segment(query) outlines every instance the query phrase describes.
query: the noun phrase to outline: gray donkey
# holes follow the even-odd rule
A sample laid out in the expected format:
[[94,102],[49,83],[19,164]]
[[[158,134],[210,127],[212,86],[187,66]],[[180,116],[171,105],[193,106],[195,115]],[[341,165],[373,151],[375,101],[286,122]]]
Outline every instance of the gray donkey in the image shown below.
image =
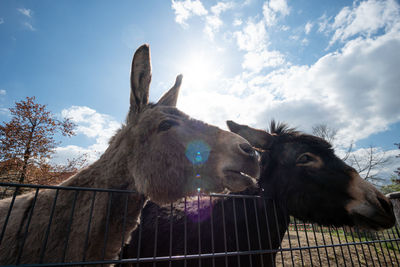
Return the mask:
[[203,192],[221,192],[226,188],[232,191],[240,191],[252,185],[254,180],[259,174],[258,162],[254,151],[245,139],[235,134],[190,118],[175,107],[182,77],[178,76],[174,85],[156,104],[149,104],[148,99],[151,76],[150,51],[148,45],[142,45],[136,52],[132,61],[130,108],[126,122],[110,141],[109,147],[97,161],[61,184],[67,187],[84,187],[126,190],[135,192],[130,194],[116,192],[108,193],[88,191],[56,190],[46,189],[7,199],[0,201],[0,265],[9,264],[64,262],[95,260],[111,260],[116,258],[124,241],[128,242],[131,232],[136,228],[141,209],[148,199],[160,204],[171,202],[188,195],[193,195],[200,187]]

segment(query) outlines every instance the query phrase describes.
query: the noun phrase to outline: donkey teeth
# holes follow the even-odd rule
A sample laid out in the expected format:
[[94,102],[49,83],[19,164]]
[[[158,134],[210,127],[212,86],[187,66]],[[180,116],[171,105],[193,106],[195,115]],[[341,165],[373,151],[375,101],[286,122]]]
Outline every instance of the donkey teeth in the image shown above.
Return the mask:
[[240,173],[240,174],[249,178],[254,179],[253,177],[245,173],[241,172]]
[[241,172],[240,173],[241,175],[246,177],[250,179],[251,179],[252,182],[256,184],[257,182],[257,180],[253,177],[245,173]]

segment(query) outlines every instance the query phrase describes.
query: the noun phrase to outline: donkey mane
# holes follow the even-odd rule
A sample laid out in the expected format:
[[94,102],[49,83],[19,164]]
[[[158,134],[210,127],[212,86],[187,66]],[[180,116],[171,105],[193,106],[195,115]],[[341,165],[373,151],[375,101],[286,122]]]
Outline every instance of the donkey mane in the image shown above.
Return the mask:
[[275,120],[271,120],[268,132],[274,136],[274,142],[278,143],[289,142],[297,142],[321,149],[332,149],[332,145],[329,142],[322,138],[304,133],[304,132],[299,131],[294,127],[289,127],[287,123],[281,122],[276,122]]
[[280,135],[278,136],[288,135],[292,136],[293,135],[297,135],[301,133],[295,128],[289,127],[287,123],[282,122],[278,122],[273,119],[272,119],[270,123],[269,130],[267,131],[271,134]]

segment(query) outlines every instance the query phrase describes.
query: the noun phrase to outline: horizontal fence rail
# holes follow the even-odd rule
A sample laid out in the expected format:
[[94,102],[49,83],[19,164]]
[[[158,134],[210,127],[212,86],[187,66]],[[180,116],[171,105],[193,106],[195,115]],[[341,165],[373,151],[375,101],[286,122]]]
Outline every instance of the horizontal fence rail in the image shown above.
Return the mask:
[[[350,227],[330,227],[300,221],[288,215],[283,204],[270,199],[265,199],[257,195],[223,194],[200,195],[160,207],[148,201],[141,210],[140,223],[134,232],[127,229],[130,207],[130,198],[138,194],[134,191],[110,189],[34,185],[25,185],[0,182],[0,266],[192,266],[400,266],[400,233],[397,225],[391,229],[377,232]],[[89,246],[97,246],[98,255],[94,258],[87,254]],[[117,257],[109,258],[107,252],[116,248],[120,251]],[[114,214],[122,214],[123,218],[116,228]],[[96,232],[93,226],[101,220],[102,232]],[[390,198],[394,201],[400,200],[400,194],[395,194]],[[29,205],[21,205],[23,198],[29,199]],[[77,211],[84,209],[84,216],[78,215]],[[33,237],[41,242],[31,243]],[[78,259],[70,256],[79,255]],[[121,203],[116,208],[115,203]]]

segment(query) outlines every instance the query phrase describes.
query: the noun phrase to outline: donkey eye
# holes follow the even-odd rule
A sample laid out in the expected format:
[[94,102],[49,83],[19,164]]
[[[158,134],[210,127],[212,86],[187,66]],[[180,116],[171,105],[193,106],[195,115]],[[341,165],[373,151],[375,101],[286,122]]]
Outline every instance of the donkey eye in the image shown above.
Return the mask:
[[179,125],[179,123],[175,121],[171,120],[165,120],[161,122],[158,127],[158,132],[170,130],[169,129],[174,126]]
[[300,156],[298,158],[296,162],[297,163],[304,164],[310,162],[314,160],[315,159],[308,154],[306,153],[304,154],[303,154]]

